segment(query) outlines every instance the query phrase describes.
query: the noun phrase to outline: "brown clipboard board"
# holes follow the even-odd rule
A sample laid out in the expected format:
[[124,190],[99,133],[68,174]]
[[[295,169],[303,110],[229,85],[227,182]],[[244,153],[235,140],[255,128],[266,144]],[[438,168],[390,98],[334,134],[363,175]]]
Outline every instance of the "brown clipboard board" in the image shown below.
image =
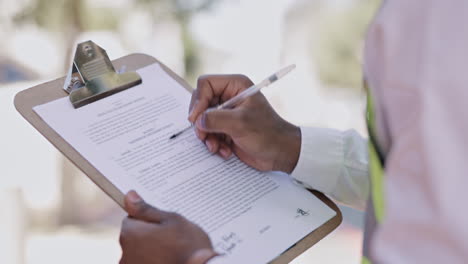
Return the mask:
[[[62,88],[65,78],[63,77],[58,79],[27,89],[18,93],[15,97],[14,104],[18,112],[36,129],[65,156],[86,175],[103,191],[123,208],[123,202],[124,194],[119,190],[103,175],[95,168],[68,143],[61,137],[38,116],[32,109],[36,106],[41,105],[69,95]],[[342,221],[342,215],[340,210],[333,202],[320,192],[314,191],[310,193],[314,195],[336,212],[335,216],[301,240],[287,250],[270,263],[275,264],[284,264],[290,262],[329,234],[339,226]],[[158,62],[166,72],[186,89],[190,92],[194,89],[183,79],[166,66],[153,57],[143,54],[132,54],[127,56],[117,59],[112,62],[115,68],[121,68],[124,64],[129,71],[133,71]]]

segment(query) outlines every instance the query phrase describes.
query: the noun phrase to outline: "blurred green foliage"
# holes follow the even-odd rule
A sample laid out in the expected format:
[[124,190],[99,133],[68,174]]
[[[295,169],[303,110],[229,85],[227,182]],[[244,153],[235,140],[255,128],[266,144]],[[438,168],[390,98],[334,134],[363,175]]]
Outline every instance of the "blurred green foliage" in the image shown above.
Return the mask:
[[[128,11],[110,7],[102,8],[93,7],[91,0],[31,0],[29,4],[14,17],[14,21],[19,25],[21,24],[32,23],[51,31],[60,32],[67,42],[69,46],[73,45],[75,36],[81,32],[89,31],[104,30],[112,31],[117,29],[119,25],[119,18]],[[189,24],[193,15],[212,7],[214,3],[220,0],[135,0],[133,8],[141,8],[148,12],[153,17],[154,23],[169,19],[177,22],[181,27],[181,36],[184,46],[184,62],[186,75],[190,78],[194,74],[198,61],[196,50],[197,48],[189,28]],[[69,47],[68,54],[75,47]]]
[[[109,7],[101,8],[92,7],[92,1],[82,0],[33,0],[22,10],[16,15],[14,19],[18,24],[31,22],[49,30],[63,30],[64,27],[71,26],[78,28],[82,31],[105,30],[113,30],[118,26],[119,18],[126,10],[121,10]],[[150,13],[156,21],[167,18],[173,18],[179,21],[189,21],[192,15],[210,8],[217,0],[135,0],[135,7],[142,7]]]
[[362,53],[365,34],[369,23],[372,19],[380,5],[380,0],[358,0],[353,4],[346,8],[336,9],[323,13],[318,26],[319,31],[319,35],[313,49],[313,58],[317,63],[320,79],[330,87],[361,88],[363,76],[362,69]]
[[190,81],[196,80],[196,69],[198,68],[199,60],[197,53],[198,47],[189,29],[189,25],[193,15],[199,12],[207,10],[213,7],[216,2],[220,2],[222,0],[146,0],[136,0],[138,4],[143,6],[149,10],[156,21],[167,16],[177,21],[181,27],[181,38],[183,42],[184,52],[185,77]]
[[81,31],[110,30],[116,29],[118,24],[119,10],[111,8],[91,8],[87,1],[81,0],[36,0],[30,2],[23,10],[16,15],[14,19],[16,23],[20,24],[27,23],[33,23],[48,30],[61,32],[71,27]]
[[[336,8],[327,8],[325,12],[320,12],[317,25],[318,35],[315,39],[312,52],[314,60],[317,64],[319,76],[324,83],[333,87],[348,87],[357,88],[361,87],[362,76],[361,65],[361,56],[366,29],[371,19],[375,13],[381,1],[377,0],[355,0],[345,7]],[[31,0],[13,19],[17,24],[32,23],[50,31],[58,32],[67,42],[70,47],[67,53],[73,51],[74,36],[86,31],[107,30],[112,31],[118,29],[120,18],[129,10],[123,10],[111,7],[93,7],[93,0]],[[139,8],[148,12],[156,23],[169,19],[177,22],[181,28],[181,38],[183,42],[185,72],[188,79],[195,78],[196,71],[198,64],[198,48],[190,30],[189,25],[194,14],[209,9],[222,0],[134,0],[132,8]],[[68,62],[64,63],[68,66]]]

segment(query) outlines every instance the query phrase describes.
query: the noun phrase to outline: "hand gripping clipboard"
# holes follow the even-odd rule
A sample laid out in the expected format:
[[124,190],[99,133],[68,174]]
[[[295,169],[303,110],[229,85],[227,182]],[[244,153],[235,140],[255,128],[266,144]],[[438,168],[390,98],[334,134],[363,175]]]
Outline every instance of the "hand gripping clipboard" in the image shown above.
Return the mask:
[[[71,84],[75,81],[73,74],[73,65],[69,76],[60,78],[25,90],[20,92],[15,96],[14,103],[17,110],[21,115],[66,157],[85,174],[103,191],[123,208],[123,202],[124,194],[118,189],[103,175],[84,158],[69,144],[62,138],[50,127],[33,111],[34,106],[41,105],[70,95],[66,90],[62,89],[64,83]],[[324,224],[309,234],[271,262],[274,264],[283,264],[288,263],[311,247],[329,234],[339,226],[342,221],[342,214],[336,205],[322,193],[315,191],[310,192],[335,211],[336,215]],[[166,66],[153,57],[143,54],[132,54],[112,61],[111,65],[107,65],[106,67],[112,66],[118,69],[125,67],[128,73],[152,64],[157,63],[175,80],[191,93],[194,89],[183,79]],[[110,96],[113,92],[93,98],[87,104],[106,96]],[[135,86],[139,80],[130,78]],[[132,85],[126,87],[117,87],[120,89],[131,89]],[[74,87],[75,89],[84,88],[79,85]],[[82,82],[86,82],[86,80],[81,80]]]

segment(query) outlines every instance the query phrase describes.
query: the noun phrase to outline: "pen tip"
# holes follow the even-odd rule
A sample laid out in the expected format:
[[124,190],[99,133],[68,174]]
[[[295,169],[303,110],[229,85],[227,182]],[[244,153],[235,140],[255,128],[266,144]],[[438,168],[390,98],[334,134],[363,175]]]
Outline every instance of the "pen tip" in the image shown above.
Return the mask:
[[175,134],[173,135],[168,139],[173,139],[177,137],[177,135]]

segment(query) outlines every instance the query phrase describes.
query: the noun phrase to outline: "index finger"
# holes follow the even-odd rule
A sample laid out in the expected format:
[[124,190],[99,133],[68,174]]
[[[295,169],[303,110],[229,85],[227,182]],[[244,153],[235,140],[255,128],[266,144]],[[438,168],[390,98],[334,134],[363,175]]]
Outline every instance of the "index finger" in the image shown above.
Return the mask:
[[189,109],[189,120],[192,124],[197,120],[198,116],[210,107],[223,102],[233,97],[253,84],[249,78],[243,75],[206,75],[199,77],[197,85],[197,89],[193,92]]

